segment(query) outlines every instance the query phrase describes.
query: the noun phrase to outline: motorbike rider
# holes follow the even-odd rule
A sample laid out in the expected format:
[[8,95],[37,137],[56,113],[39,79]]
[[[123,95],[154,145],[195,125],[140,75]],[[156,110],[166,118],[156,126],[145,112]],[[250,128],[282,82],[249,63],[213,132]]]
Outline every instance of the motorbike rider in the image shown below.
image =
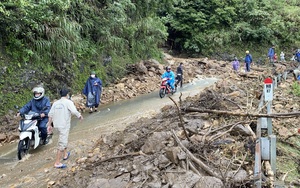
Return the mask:
[[176,77],[177,81],[175,85],[176,85],[177,88],[177,86],[180,82],[180,87],[182,87],[183,75],[183,63],[181,62],[179,66],[177,68],[176,74],[177,76]]
[[169,66],[168,66],[167,65],[166,70],[162,76],[161,75],[162,80],[164,78],[168,78],[168,81],[167,82],[170,86],[173,91],[175,90],[174,84],[175,82],[175,75],[173,71],[171,71],[171,67]]
[[45,145],[50,141],[47,138],[47,130],[48,114],[50,110],[51,106],[50,100],[48,97],[44,96],[45,92],[45,90],[42,86],[38,86],[33,88],[33,98],[26,104],[21,108],[17,114],[17,116],[18,116],[29,113],[29,111],[32,111],[40,114],[41,119],[38,124],[38,127],[41,133],[41,136],[42,144]]

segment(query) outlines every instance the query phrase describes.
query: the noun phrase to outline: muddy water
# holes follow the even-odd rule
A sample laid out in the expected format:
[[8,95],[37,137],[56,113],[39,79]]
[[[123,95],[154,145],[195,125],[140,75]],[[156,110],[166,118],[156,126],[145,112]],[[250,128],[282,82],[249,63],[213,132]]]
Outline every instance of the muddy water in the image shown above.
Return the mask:
[[[98,109],[101,111],[90,114],[84,114],[84,121],[79,121],[75,119],[72,120],[72,126],[69,137],[69,146],[71,153],[70,159],[64,162],[68,165],[69,169],[76,163],[76,159],[81,158],[86,156],[88,151],[100,135],[113,132],[124,129],[129,124],[137,120],[142,117],[151,117],[161,110],[159,109],[168,104],[172,104],[172,101],[167,97],[161,99],[158,95],[158,91],[156,91],[151,93],[139,96],[133,99],[103,105]],[[30,154],[20,161],[18,161],[16,155],[17,143],[13,143],[0,147],[0,162],[1,166],[0,171],[0,187],[29,187],[33,186],[38,187],[46,187],[48,182],[56,179],[56,177],[66,174],[67,170],[60,170],[53,168],[56,152],[57,136],[54,131],[53,138],[47,146],[40,146],[34,150],[30,150]],[[182,100],[189,96],[194,96],[207,87],[215,83],[218,80],[214,78],[208,78],[206,79],[199,79],[195,80],[191,83],[185,85],[176,92],[172,97],[173,99],[177,100],[182,92]]]

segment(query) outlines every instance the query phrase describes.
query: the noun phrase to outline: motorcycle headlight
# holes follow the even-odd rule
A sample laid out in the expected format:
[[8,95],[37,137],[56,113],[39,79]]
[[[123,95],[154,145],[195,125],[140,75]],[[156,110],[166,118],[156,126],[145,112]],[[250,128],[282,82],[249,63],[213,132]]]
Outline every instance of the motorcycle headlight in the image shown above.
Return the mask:
[[26,120],[30,120],[33,116],[33,114],[25,114],[25,118]]

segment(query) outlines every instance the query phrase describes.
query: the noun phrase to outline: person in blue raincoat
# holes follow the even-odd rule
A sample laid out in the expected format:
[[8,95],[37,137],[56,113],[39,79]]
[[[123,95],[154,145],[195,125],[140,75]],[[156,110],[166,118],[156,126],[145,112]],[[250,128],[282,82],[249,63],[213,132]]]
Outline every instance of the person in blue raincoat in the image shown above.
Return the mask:
[[[89,78],[87,80],[83,90],[83,94],[87,97],[87,101],[86,104],[89,109],[90,107],[90,112],[88,113],[92,113],[93,111],[97,112],[101,97],[102,89],[102,83],[101,79],[96,76],[95,71],[92,71]],[[94,108],[94,110],[92,109]]]
[[250,72],[250,66],[252,62],[252,57],[248,50],[246,52],[245,61],[244,59],[245,64],[245,68],[246,70],[244,71],[249,72]]
[[48,135],[47,132],[48,114],[50,110],[51,106],[50,100],[48,97],[44,96],[45,91],[43,87],[39,86],[38,86],[34,88],[33,89],[33,99],[32,99],[26,104],[21,108],[17,114],[17,116],[23,115],[29,113],[30,111],[35,112],[40,114],[41,119],[38,124],[38,127],[41,132],[41,136],[42,144],[45,145],[50,141],[47,138]]
[[175,81],[175,75],[173,71],[171,71],[171,67],[169,65],[168,67],[167,65],[166,70],[162,76],[161,75],[162,80],[164,78],[169,78],[168,83],[173,91],[175,90],[175,85],[174,87]]
[[275,47],[273,44],[271,48],[269,48],[268,52],[268,56],[270,63],[274,63],[275,51]]
[[300,49],[298,49],[295,54],[295,60],[300,63]]

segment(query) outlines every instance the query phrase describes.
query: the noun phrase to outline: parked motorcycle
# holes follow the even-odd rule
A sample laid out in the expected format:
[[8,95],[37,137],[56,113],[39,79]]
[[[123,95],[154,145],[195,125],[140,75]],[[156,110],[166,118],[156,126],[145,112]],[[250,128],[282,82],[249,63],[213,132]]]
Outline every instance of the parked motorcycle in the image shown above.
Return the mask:
[[27,114],[20,115],[22,119],[20,120],[19,127],[19,133],[20,131],[18,147],[17,149],[18,151],[17,153],[19,161],[20,160],[27,154],[30,148],[36,149],[40,144],[41,141],[40,132],[37,125],[39,121],[41,118],[39,113],[33,112],[32,111]]
[[169,79],[167,78],[163,78],[161,83],[160,88],[159,94],[160,98],[162,98],[166,96],[164,95],[173,94],[176,92],[177,88],[175,86],[175,90],[173,92],[172,90],[169,84],[168,85],[168,81]]

